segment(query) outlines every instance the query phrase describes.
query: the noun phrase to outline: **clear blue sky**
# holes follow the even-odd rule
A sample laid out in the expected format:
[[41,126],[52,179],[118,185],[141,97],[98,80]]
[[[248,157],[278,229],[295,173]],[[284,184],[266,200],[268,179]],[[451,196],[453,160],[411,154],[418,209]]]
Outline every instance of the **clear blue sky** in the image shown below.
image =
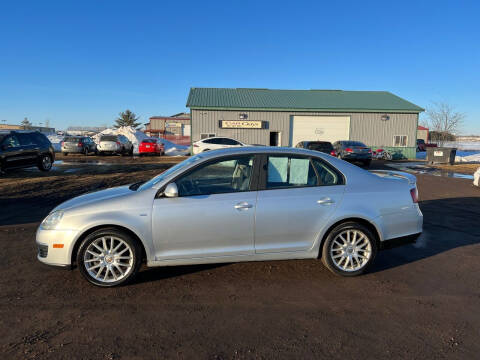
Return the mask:
[[73,125],[111,125],[119,112],[128,108],[140,115],[143,123],[152,115],[170,115],[184,110],[189,87],[250,87],[300,89],[388,90],[425,108],[432,101],[446,101],[468,115],[462,133],[480,133],[480,5],[474,1],[287,1],[68,1],[38,1],[4,0],[0,6],[0,120],[18,124],[26,116],[35,124],[49,119],[52,126],[61,129]]

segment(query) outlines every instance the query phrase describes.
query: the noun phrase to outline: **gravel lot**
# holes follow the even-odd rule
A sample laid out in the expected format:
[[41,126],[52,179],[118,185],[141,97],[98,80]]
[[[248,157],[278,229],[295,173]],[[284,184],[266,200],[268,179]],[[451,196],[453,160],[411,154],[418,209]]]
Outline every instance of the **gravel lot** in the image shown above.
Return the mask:
[[107,161],[104,165],[82,164],[84,157],[61,164],[47,175],[35,170],[22,170],[0,177],[0,241],[3,256],[0,262],[0,359],[130,359],[193,358],[197,359],[304,358],[477,358],[480,351],[480,189],[473,186],[469,180],[417,175],[422,208],[425,218],[425,233],[416,244],[380,252],[369,273],[361,277],[345,279],[333,276],[318,260],[284,261],[143,269],[135,283],[122,288],[99,289],[84,281],[78,271],[59,270],[42,265],[37,261],[34,234],[40,220],[58,203],[84,192],[146,179],[170,166],[177,159],[167,158],[138,159],[115,157],[89,157],[88,161]]

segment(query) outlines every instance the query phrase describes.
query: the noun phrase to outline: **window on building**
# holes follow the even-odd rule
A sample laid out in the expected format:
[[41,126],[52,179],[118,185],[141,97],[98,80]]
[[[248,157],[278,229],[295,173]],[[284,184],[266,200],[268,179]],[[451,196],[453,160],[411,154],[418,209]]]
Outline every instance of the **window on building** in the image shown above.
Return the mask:
[[217,136],[213,133],[201,133],[201,140],[212,137],[213,137]]
[[395,135],[394,137],[393,146],[398,147],[406,147],[407,145],[407,135]]

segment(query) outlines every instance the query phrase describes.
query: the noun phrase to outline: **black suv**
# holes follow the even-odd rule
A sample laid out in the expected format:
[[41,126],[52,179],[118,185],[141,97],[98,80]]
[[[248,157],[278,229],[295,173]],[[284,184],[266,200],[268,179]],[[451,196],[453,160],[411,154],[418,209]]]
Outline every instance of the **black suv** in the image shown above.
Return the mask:
[[41,171],[49,171],[55,159],[55,155],[53,147],[47,137],[39,132],[35,131],[0,131],[0,170],[3,171],[7,169],[37,166]]

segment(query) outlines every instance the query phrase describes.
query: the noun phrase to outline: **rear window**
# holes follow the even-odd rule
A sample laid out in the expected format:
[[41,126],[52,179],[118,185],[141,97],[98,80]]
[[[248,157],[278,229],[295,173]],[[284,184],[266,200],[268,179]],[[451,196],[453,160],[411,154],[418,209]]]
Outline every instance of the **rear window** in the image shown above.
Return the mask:
[[100,141],[112,141],[116,142],[118,140],[117,136],[111,135],[103,135],[102,137],[101,135]]
[[158,141],[155,139],[146,139],[141,142],[145,143],[155,143]]
[[308,144],[308,149],[318,151],[329,151],[333,150],[333,147],[331,143],[327,142],[313,142]]
[[66,137],[64,140],[64,142],[69,143],[76,143],[80,141],[81,139],[77,137]]
[[355,146],[366,147],[366,145],[364,143],[356,141],[346,141],[342,143],[344,144],[342,145],[349,146]]

